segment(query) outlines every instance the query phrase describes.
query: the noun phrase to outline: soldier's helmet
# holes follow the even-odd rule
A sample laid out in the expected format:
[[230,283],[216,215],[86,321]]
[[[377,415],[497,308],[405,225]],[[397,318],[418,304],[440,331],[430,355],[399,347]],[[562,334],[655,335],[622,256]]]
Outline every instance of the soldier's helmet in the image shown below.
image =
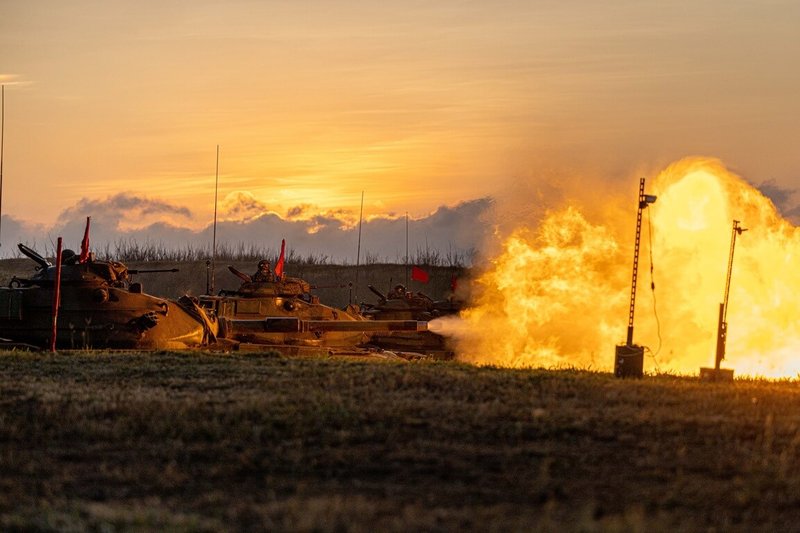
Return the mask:
[[69,249],[64,249],[62,252],[62,263],[67,264],[74,264],[77,260],[77,254],[73,250]]
[[258,264],[258,268],[261,270],[265,269],[269,269],[270,265],[270,262],[266,260],[260,260]]
[[406,292],[406,288],[401,284],[399,284],[394,287],[394,291],[399,294],[403,294]]

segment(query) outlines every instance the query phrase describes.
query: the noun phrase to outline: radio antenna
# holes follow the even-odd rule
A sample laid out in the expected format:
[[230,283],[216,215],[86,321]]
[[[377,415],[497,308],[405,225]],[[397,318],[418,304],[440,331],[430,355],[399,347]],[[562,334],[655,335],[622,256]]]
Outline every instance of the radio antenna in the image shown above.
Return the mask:
[[216,148],[215,183],[214,215],[213,222],[212,253],[211,260],[210,287],[209,294],[213,294],[215,287],[215,270],[216,248],[217,217],[218,193],[219,157],[219,144]]
[[742,227],[740,221],[733,220],[725,287],[723,301],[719,307],[719,314],[715,360],[715,366],[713,369],[704,367],[700,369],[700,376],[702,380],[709,381],[733,381],[733,369],[721,369],[721,362],[725,358],[728,327],[727,318],[728,304],[732,274],[734,254],[737,237],[748,229]]
[[359,279],[360,255],[361,242],[362,228],[363,214],[364,196],[364,191],[362,190],[359,222],[358,239],[357,251],[356,268],[355,284],[354,293],[355,303],[358,304],[358,299],[357,295]]
[[637,216],[635,237],[630,302],[629,308],[626,344],[616,346],[614,371],[615,377],[643,377],[643,358],[644,348],[633,343],[635,302],[638,277],[638,268],[641,239],[642,211],[656,201],[656,196],[645,194],[645,178],[640,179],[637,207]]
[[[2,218],[2,202],[3,180],[3,165],[4,143],[4,84],[0,88],[0,234],[1,236]],[[0,236],[0,246],[2,246],[2,241]]]
[[406,211],[405,218],[405,243],[406,247],[405,254],[405,282],[407,288],[409,284],[409,218],[408,211]]

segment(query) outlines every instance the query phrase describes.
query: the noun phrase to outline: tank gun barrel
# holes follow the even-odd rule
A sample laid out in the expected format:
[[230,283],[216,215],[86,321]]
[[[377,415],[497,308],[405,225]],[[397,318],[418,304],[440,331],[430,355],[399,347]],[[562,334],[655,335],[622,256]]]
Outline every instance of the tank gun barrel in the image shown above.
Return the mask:
[[379,297],[382,300],[386,300],[387,296],[382,293],[372,285],[368,285],[369,290]]
[[179,272],[179,268],[174,268],[170,269],[129,269],[127,273],[131,274],[158,273],[174,273]]
[[411,320],[356,320],[352,321],[332,320],[304,320],[293,317],[269,317],[262,319],[233,319],[220,317],[221,331],[225,331],[229,334],[246,333],[297,333],[334,331],[339,332],[376,332],[407,331],[420,332],[429,330],[427,322]]
[[427,331],[427,322],[412,320],[370,320],[348,321],[314,320],[302,320],[304,331],[357,331],[372,332],[395,331],[407,331],[420,332]]
[[229,271],[243,281],[243,282],[250,283],[252,282],[252,277],[240,271],[231,265],[228,266]]

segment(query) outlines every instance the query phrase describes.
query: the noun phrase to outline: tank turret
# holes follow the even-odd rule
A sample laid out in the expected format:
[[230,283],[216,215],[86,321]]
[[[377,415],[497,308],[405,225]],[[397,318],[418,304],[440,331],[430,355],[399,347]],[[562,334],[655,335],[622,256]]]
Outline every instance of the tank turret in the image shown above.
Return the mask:
[[[371,285],[367,286],[378,298],[378,304],[361,304],[361,314],[372,320],[382,321],[391,320],[429,321],[442,316],[459,313],[461,306],[459,302],[448,300],[434,300],[423,293],[409,291],[404,285],[398,284],[385,294]],[[430,331],[394,331],[375,333],[369,342],[380,348],[390,350],[413,350],[432,354],[444,358],[452,357],[453,353],[448,348],[444,337]]]

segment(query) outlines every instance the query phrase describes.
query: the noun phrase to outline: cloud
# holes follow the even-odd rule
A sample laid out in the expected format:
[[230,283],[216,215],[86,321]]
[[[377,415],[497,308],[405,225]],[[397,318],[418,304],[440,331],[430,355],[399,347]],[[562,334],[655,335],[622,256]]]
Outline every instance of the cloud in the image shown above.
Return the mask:
[[222,205],[224,212],[228,217],[237,219],[250,218],[255,218],[264,215],[270,211],[267,205],[256,198],[252,193],[244,191],[236,191],[227,195]]
[[342,208],[319,211],[319,208],[312,204],[301,204],[288,209],[285,217],[287,220],[302,221],[307,221],[312,227],[308,229],[312,233],[316,233],[321,226],[334,225],[339,226],[341,229],[354,228],[358,222],[358,218],[351,210]]
[[24,76],[18,74],[6,73],[0,73],[0,84],[8,86],[15,85],[30,85],[32,82],[28,80],[24,79]]
[[[443,255],[459,253],[468,254],[481,247],[494,230],[490,217],[494,203],[491,198],[485,197],[463,202],[453,206],[441,206],[429,216],[408,220],[408,251],[411,258],[426,252],[437,252]],[[363,224],[363,249],[372,254],[379,250],[378,255],[396,261],[404,260],[406,253],[406,217],[387,217],[373,219]]]
[[769,180],[757,186],[757,189],[771,200],[780,213],[796,225],[800,222],[800,204],[793,200],[798,190],[782,187],[773,180]]
[[159,215],[175,215],[185,218],[192,218],[192,213],[188,208],[171,204],[165,201],[124,192],[102,199],[90,199],[84,198],[78,201],[75,205],[64,210],[59,216],[59,221],[65,224],[77,217],[92,216],[94,220],[101,221],[106,224],[112,224],[116,228],[127,220],[144,216]]
[[295,206],[287,210],[286,218],[291,219],[301,218],[309,209],[309,208],[314,207],[310,204],[300,204],[302,205]]
[[[87,216],[91,216],[91,234],[93,242],[113,243],[133,235],[149,235],[150,228],[157,228],[164,224],[165,220],[173,226],[192,217],[192,213],[187,207],[175,205],[160,199],[124,192],[102,199],[93,199],[83,198],[74,205],[64,210],[59,214],[56,224],[47,230],[48,234],[65,237],[64,246],[68,248],[78,247],[84,231]],[[41,242],[41,236],[29,235],[27,240],[31,242]],[[177,238],[171,237],[176,243],[180,242]]]
[[[20,255],[16,244],[21,242],[35,248],[44,249],[49,246],[51,241],[47,228],[40,225],[30,224],[7,215],[3,215],[0,230],[0,257],[19,257]],[[55,237],[51,240],[55,242]]]
[[[65,238],[65,247],[77,249],[83,234],[86,216],[92,216],[91,235],[92,248],[97,251],[114,250],[119,243],[151,244],[164,249],[210,249],[213,228],[211,224],[197,231],[180,224],[181,219],[192,218],[189,209],[160,200],[122,193],[102,200],[83,199],[61,213],[55,227],[30,226],[4,216],[3,241],[33,243],[44,253],[52,249],[53,236],[60,235]],[[355,263],[359,236],[357,220],[350,211],[341,209],[321,212],[311,204],[292,207],[285,218],[270,210],[267,205],[243,193],[226,198],[227,214],[237,213],[239,217],[219,221],[217,225],[217,245],[231,249],[277,251],[282,239],[286,239],[287,247],[299,256],[326,257],[330,262]],[[408,220],[408,248],[412,259],[424,251],[437,252],[442,260],[458,256],[467,260],[493,230],[487,219],[493,203],[490,198],[481,198],[450,206],[441,206],[429,215]],[[403,261],[406,249],[406,217],[384,216],[362,221],[361,261]],[[170,220],[155,220],[147,224],[131,224],[147,215]],[[16,255],[8,249],[16,246],[2,246],[0,254],[5,257]]]

